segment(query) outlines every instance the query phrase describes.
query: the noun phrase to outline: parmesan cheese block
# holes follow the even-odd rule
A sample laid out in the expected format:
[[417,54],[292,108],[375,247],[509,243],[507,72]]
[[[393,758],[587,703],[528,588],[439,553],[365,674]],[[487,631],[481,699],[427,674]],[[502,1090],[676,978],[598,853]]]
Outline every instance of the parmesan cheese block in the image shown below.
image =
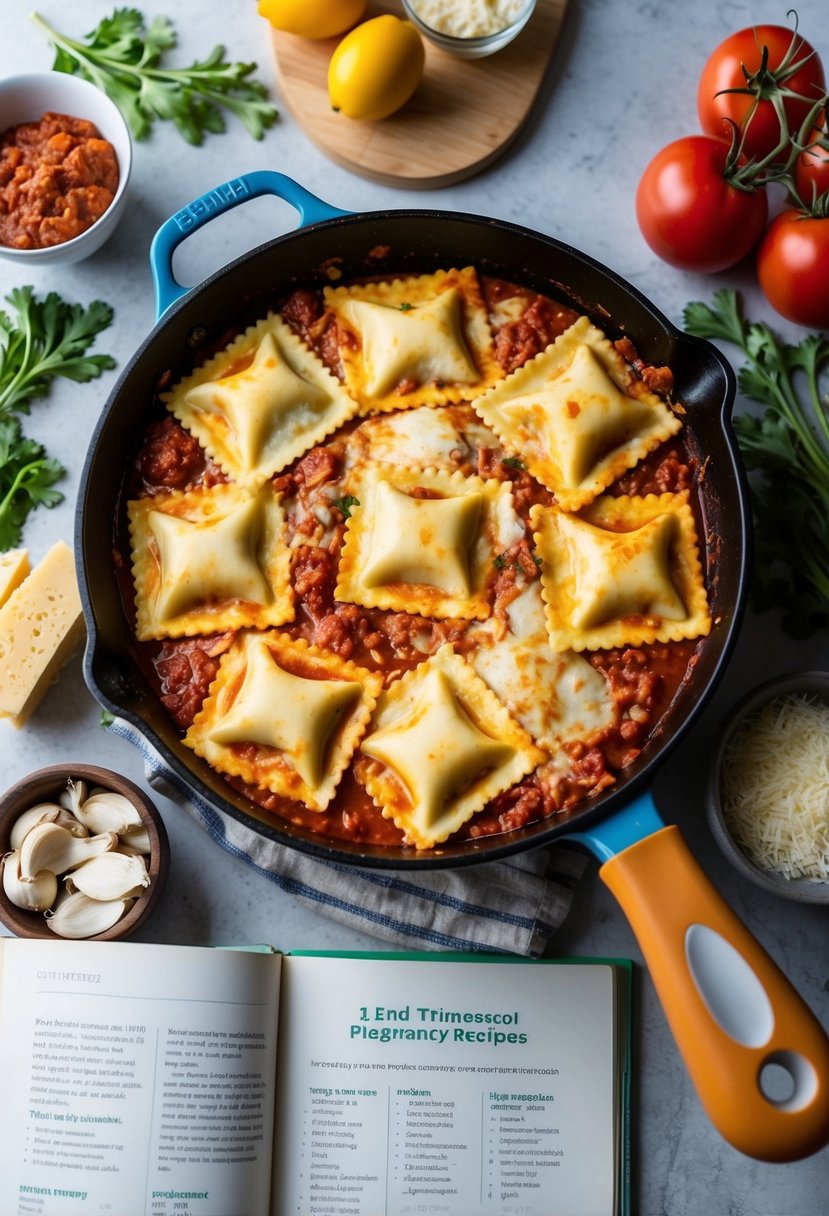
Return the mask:
[[28,551],[24,549],[15,549],[0,555],[0,608],[5,603],[30,572],[30,566],[28,558]]
[[57,676],[83,634],[83,619],[72,550],[60,540],[46,554],[32,572],[20,583],[0,609],[0,717],[9,718],[16,727],[22,726],[40,701],[47,688]]

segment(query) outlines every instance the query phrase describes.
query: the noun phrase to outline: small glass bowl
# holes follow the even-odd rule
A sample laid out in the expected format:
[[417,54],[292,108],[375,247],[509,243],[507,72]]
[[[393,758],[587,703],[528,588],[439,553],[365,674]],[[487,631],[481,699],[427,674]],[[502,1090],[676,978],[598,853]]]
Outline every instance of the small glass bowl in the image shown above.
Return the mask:
[[536,6],[536,0],[527,0],[516,19],[510,24],[489,34],[478,37],[462,37],[446,34],[428,25],[413,8],[413,0],[402,0],[406,16],[422,35],[438,48],[461,58],[478,58],[490,55],[502,49],[515,39],[528,22]]

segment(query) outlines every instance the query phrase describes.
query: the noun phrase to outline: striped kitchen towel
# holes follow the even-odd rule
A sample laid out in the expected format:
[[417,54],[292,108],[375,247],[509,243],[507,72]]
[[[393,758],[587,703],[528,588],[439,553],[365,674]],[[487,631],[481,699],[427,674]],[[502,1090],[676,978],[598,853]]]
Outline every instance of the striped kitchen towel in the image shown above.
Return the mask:
[[530,851],[510,859],[463,868],[424,872],[369,870],[318,859],[279,844],[246,827],[201,798],[181,780],[140,732],[123,719],[115,718],[108,729],[136,746],[142,752],[148,784],[185,807],[218,845],[242,859],[272,883],[306,905],[349,926],[408,949],[441,949],[540,956],[567,913],[575,887],[587,861],[582,851],[564,846]]

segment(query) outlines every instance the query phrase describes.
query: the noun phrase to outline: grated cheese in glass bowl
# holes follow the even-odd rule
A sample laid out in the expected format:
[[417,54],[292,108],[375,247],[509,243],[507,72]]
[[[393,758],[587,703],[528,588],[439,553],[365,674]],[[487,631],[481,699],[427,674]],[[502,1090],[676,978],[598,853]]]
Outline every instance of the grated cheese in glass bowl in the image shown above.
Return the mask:
[[798,900],[829,903],[829,672],[801,672],[777,678],[755,689],[735,707],[720,739],[708,792],[708,818],[715,838],[735,866],[763,887]]

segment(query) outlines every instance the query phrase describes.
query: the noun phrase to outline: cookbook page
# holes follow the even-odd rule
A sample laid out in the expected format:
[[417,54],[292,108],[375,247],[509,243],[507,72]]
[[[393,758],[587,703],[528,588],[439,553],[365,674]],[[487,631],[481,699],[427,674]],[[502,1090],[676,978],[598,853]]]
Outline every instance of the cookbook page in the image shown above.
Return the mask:
[[280,1059],[273,1189],[275,1216],[402,1216],[424,1212],[460,1216],[607,1216],[615,1210],[619,1169],[617,1151],[618,1092],[614,1066],[614,969],[605,963],[590,966],[303,956],[284,959],[280,1022]]
[[0,1138],[0,1211],[5,1216],[169,1216],[264,1216],[268,1212],[280,956],[255,952],[109,942],[23,941],[0,939],[0,1067],[3,1077],[3,1134]]

